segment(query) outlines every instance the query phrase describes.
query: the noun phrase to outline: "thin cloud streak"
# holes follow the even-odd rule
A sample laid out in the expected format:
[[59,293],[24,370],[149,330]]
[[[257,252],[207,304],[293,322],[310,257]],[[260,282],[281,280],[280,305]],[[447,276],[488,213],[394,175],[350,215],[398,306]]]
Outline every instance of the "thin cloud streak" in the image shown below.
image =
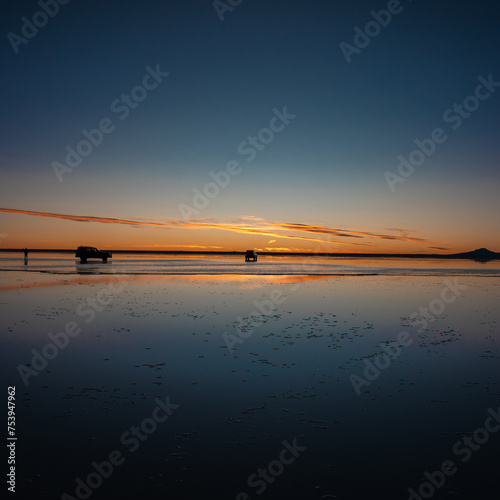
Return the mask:
[[215,229],[246,234],[263,235],[275,238],[302,240],[323,243],[363,246],[372,246],[374,244],[334,241],[306,236],[284,234],[276,231],[290,231],[323,235],[330,237],[363,239],[368,238],[378,238],[397,241],[410,242],[422,242],[427,240],[408,236],[404,234],[396,235],[379,234],[363,231],[358,231],[343,229],[337,229],[320,226],[294,223],[276,222],[268,222],[261,219],[248,216],[243,218],[244,222],[220,223],[205,222],[149,219],[142,218],[137,220],[94,216],[64,214],[16,209],[0,208],[0,212],[38,217],[52,218],[77,222],[127,225],[133,227],[153,227],[171,229]]
[[279,226],[285,229],[304,231],[323,234],[327,234],[342,237],[352,237],[357,238],[370,237],[402,241],[421,242],[426,241],[425,239],[406,236],[404,235],[386,235],[367,232],[327,228],[319,226],[312,226],[301,224],[279,223],[269,223],[275,226]]

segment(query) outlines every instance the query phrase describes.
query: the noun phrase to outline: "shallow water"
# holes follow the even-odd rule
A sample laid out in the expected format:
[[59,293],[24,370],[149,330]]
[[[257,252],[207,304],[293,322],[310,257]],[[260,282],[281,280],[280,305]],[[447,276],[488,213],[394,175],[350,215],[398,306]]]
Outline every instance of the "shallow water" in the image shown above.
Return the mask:
[[243,255],[187,255],[181,256],[117,254],[106,263],[96,260],[89,260],[87,264],[82,264],[71,254],[31,253],[28,264],[24,265],[22,254],[12,253],[0,254],[0,271],[21,270],[28,272],[39,272],[53,274],[106,274],[110,273],[127,274],[211,274],[215,275],[226,274],[265,274],[288,275],[316,274],[335,275],[356,275],[360,274],[383,275],[500,275],[500,261],[481,262],[455,259],[432,259],[337,257],[309,256],[259,256],[258,262],[245,262]]
[[[452,460],[457,469],[431,497],[446,498],[454,492],[465,498],[485,498],[498,484],[496,472],[500,436],[491,431],[475,452],[459,442],[484,425],[492,410],[498,413],[500,389],[498,382],[500,351],[498,331],[500,283],[495,276],[293,276],[67,275],[13,271],[1,273],[0,314],[2,325],[0,370],[7,385],[16,385],[18,477],[21,498],[59,498],[65,493],[78,499],[77,479],[101,482],[90,498],[308,498],[409,498],[408,488],[420,488],[426,471],[433,473],[446,460]],[[115,450],[125,460],[106,478],[88,475]],[[163,423],[152,420],[159,399],[166,400],[178,405]],[[279,463],[286,445],[295,441],[300,450],[292,463]],[[46,347],[57,337],[64,345],[64,328],[79,334],[68,337],[65,347]],[[260,469],[267,471],[267,479],[250,477]],[[131,436],[135,425],[141,438]]]

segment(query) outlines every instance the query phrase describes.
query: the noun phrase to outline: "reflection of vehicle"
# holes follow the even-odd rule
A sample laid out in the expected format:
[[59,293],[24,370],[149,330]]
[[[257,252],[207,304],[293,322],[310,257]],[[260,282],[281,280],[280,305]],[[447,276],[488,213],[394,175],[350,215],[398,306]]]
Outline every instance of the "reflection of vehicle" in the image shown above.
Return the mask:
[[247,250],[245,254],[245,261],[247,261],[247,262],[251,260],[253,261],[257,261],[257,253],[253,250]]
[[77,250],[75,256],[80,258],[80,263],[86,263],[88,258],[101,258],[103,263],[107,262],[107,259],[112,257],[112,253],[101,251],[94,247],[80,246]]

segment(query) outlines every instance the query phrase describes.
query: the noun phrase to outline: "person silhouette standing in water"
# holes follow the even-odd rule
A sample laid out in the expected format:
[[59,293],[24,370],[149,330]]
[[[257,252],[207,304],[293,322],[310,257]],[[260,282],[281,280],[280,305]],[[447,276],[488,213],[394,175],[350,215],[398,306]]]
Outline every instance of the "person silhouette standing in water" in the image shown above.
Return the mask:
[[28,263],[28,249],[26,248],[24,248],[24,264],[27,265]]

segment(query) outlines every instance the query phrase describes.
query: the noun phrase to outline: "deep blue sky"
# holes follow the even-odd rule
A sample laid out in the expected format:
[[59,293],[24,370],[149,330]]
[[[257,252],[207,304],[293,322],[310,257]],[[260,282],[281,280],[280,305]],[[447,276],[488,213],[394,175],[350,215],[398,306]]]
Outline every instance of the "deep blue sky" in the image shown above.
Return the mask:
[[[475,91],[480,75],[500,82],[500,8],[495,2],[401,1],[402,11],[348,64],[338,45],[342,42],[353,44],[354,30],[372,20],[371,10],[387,9],[388,1],[326,1],[244,0],[220,21],[211,0],[155,1],[69,1],[16,55],[7,36],[10,31],[20,35],[23,15],[31,20],[40,7],[35,1],[10,2],[1,17],[2,101],[0,168],[2,180],[0,207],[75,215],[172,220],[182,219],[179,203],[191,204],[194,187],[202,188],[210,179],[207,173],[220,170],[233,158],[246,167],[196,219],[227,223],[248,215],[267,222],[298,223],[394,236],[393,227],[416,233],[427,242],[407,249],[422,251],[431,246],[462,250],[476,240],[485,246],[498,244],[494,223],[498,220],[500,89],[493,93],[454,131],[443,120],[443,112]],[[414,139],[428,137],[437,126],[447,130],[449,139],[392,193],[383,174],[388,170],[396,172],[398,155],[407,155],[415,148]],[[117,127],[63,182],[58,182],[50,164],[64,161],[66,145],[74,147],[83,138],[81,130],[94,128],[107,116]],[[250,164],[236,151],[240,143],[270,123],[273,108],[284,109],[297,116]],[[142,82],[147,66],[171,73],[123,122],[110,109],[110,103]],[[18,241],[15,229],[33,218],[3,213],[0,231]],[[194,237],[178,233],[170,243],[188,244]],[[363,242],[375,247],[382,241],[367,240]],[[284,240],[291,249],[301,242]],[[53,221],[36,219],[37,227]],[[42,233],[58,230],[48,226]]]

